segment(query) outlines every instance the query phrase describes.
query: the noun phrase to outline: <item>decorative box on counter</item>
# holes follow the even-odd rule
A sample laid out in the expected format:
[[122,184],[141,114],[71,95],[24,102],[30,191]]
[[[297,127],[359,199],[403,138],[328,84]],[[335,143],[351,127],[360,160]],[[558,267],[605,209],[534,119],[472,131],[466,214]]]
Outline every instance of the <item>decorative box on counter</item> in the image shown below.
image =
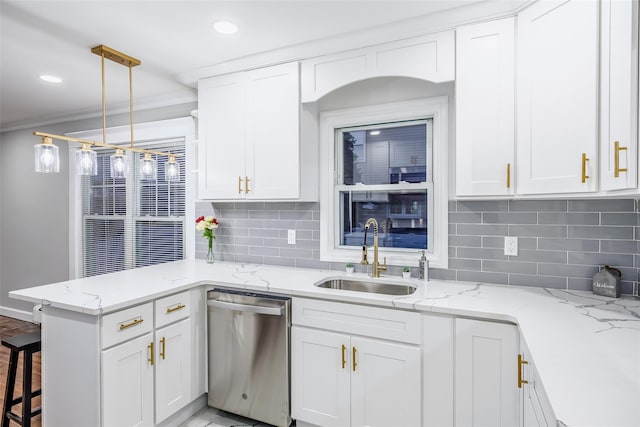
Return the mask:
[[593,280],[593,293],[599,295],[617,298],[620,297],[620,285],[622,273],[619,269],[605,265],[599,272],[594,275]]

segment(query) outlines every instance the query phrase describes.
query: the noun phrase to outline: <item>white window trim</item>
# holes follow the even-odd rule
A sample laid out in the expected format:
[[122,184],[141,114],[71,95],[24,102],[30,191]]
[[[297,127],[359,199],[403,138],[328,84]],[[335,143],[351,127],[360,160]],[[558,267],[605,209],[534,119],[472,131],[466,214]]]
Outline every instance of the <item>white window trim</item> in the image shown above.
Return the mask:
[[[335,190],[337,170],[335,135],[336,129],[397,121],[414,120],[433,117],[433,168],[434,186],[433,227],[434,239],[433,252],[428,254],[430,266],[437,268],[448,268],[448,100],[446,96],[410,101],[328,111],[320,114],[320,183],[320,257],[322,261],[359,263],[361,256],[361,248],[357,247],[350,248],[338,247],[335,228],[340,222],[336,215],[336,208],[339,204]],[[419,250],[409,249],[402,251],[390,251],[380,248],[379,258],[386,256],[388,265],[418,266]]]
[[[134,137],[136,141],[168,140],[174,138],[184,138],[185,142],[185,244],[185,259],[195,259],[195,222],[189,219],[195,219],[195,178],[192,172],[195,164],[196,127],[193,117],[186,117],[153,122],[134,124]],[[69,278],[74,279],[81,278],[82,272],[82,210],[79,181],[76,175],[75,152],[81,145],[69,142],[69,228],[70,232],[69,247]],[[106,136],[108,144],[121,145],[130,145],[130,125],[106,128]],[[94,141],[102,141],[103,136],[102,129],[91,130],[64,134],[67,136]]]

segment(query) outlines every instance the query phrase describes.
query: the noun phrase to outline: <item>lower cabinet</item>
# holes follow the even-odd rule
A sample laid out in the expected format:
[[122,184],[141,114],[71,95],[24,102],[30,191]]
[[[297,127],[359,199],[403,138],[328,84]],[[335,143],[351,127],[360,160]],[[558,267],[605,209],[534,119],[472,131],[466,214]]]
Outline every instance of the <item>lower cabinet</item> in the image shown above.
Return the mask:
[[294,298],[292,305],[291,360],[291,400],[292,416],[299,427],[309,425],[328,427],[369,426],[421,426],[421,399],[420,315],[414,312],[301,298]]
[[190,365],[192,349],[190,335],[190,319],[185,319],[174,324],[167,326],[156,331],[155,382],[156,423],[159,423],[180,409],[191,401],[190,391],[191,374]]
[[142,336],[102,352],[102,369],[104,374],[102,378],[103,422],[103,427],[118,426],[153,426],[153,398],[154,382],[153,367],[151,363],[153,334],[149,333]]
[[519,392],[517,379],[518,367],[518,332],[515,325],[467,319],[455,319],[455,425],[460,426],[519,426]]
[[360,426],[419,426],[421,421],[420,398],[420,347],[295,326],[292,329],[292,414],[295,419],[316,425],[329,427]]
[[204,392],[198,378],[203,372],[203,361],[194,356],[194,352],[203,350],[197,344],[199,335],[196,331],[203,329],[193,326],[204,323],[203,312],[198,308],[201,302],[202,290],[191,290],[104,316],[102,322],[103,348],[101,354],[102,427],[154,426],[162,423]]
[[516,326],[510,324],[438,315],[424,314],[423,319],[423,336],[422,353],[423,375],[422,381],[423,393],[423,427],[465,426],[518,426],[520,422],[520,391],[518,387],[518,331]]
[[556,418],[546,395],[534,363],[525,342],[522,338],[520,341],[520,352],[518,382],[521,392],[522,404],[521,423],[521,427],[551,427],[557,425]]

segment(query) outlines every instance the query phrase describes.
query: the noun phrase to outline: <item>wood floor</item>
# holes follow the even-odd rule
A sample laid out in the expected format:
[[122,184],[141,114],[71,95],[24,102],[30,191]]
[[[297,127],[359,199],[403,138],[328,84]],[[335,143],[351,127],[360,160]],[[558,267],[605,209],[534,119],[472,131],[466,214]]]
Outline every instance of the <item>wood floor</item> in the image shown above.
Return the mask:
[[[4,316],[0,316],[0,340],[22,334],[32,332],[39,330],[39,326],[29,322],[25,322]],[[8,348],[0,345],[0,399],[2,399],[2,410],[4,410],[4,399],[10,352]],[[41,376],[41,363],[40,352],[34,354],[33,363],[33,384],[32,386],[34,390],[40,388]],[[20,353],[15,391],[14,396],[20,396],[22,387],[22,365],[23,357]],[[41,427],[41,415],[32,418],[32,427]],[[40,397],[33,398],[32,407],[40,407]],[[21,407],[18,405],[13,407],[13,412],[19,413]],[[18,425],[16,423],[10,422],[11,427]]]

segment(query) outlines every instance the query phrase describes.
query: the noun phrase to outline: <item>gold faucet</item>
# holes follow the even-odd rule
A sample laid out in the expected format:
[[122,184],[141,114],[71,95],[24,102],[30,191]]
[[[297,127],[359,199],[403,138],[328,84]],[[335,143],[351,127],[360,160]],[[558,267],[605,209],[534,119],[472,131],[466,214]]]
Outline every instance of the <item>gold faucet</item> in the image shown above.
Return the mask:
[[[372,277],[380,277],[380,271],[387,271],[386,256],[384,259],[384,264],[380,265],[378,257],[378,221],[374,218],[369,218],[365,225],[365,237],[366,235],[366,230],[368,230],[371,225],[373,225],[374,231],[374,250],[372,266]],[[364,241],[363,248],[361,264],[368,264],[367,253],[366,240]]]

